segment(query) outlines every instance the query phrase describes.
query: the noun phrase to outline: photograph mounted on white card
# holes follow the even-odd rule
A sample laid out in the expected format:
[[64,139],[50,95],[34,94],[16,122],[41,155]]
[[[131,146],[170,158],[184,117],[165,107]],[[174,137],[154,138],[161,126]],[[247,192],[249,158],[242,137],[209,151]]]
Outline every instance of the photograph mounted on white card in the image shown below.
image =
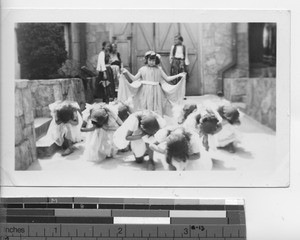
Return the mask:
[[[5,30],[16,39],[14,43],[3,42],[8,45],[3,54],[8,50],[14,51],[13,68],[5,68],[4,75],[12,78],[4,93],[16,104],[14,114],[3,119],[14,119],[14,139],[8,139],[15,144],[5,148],[1,167],[2,173],[2,184],[8,186],[84,186],[183,187],[287,187],[289,183],[289,36],[289,12],[265,11],[264,17],[257,11],[207,11],[198,17],[193,10],[175,10],[186,15],[187,21],[173,19],[173,15],[167,18],[171,11],[165,10],[165,17],[150,19],[146,23],[141,14],[135,15],[134,19],[128,17],[132,11],[124,11],[115,19],[105,20],[92,12],[86,21],[77,22],[72,15],[62,22],[50,17],[52,11],[48,10],[43,16],[29,21],[26,15],[12,16],[5,26]],[[8,106],[2,104],[4,112]],[[143,10],[148,13],[155,13],[150,10]]]

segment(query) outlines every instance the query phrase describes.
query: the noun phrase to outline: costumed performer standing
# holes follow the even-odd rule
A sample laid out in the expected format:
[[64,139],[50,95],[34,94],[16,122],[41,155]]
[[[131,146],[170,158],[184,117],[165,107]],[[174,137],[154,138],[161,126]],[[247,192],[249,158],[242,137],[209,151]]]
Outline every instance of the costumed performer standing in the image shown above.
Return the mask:
[[[141,67],[136,75],[134,76],[125,69],[123,69],[123,75],[121,75],[119,85],[118,100],[125,102],[128,98],[132,97],[134,109],[135,111],[147,109],[153,111],[162,116],[165,115],[172,116],[172,106],[175,104],[180,104],[185,94],[185,77],[186,73],[182,73],[172,76],[167,76],[160,66],[160,55],[152,51],[148,51],[145,55],[145,66]],[[175,86],[168,83],[166,83],[173,80],[181,76],[181,80]],[[124,75],[129,78],[130,82],[124,77]]]

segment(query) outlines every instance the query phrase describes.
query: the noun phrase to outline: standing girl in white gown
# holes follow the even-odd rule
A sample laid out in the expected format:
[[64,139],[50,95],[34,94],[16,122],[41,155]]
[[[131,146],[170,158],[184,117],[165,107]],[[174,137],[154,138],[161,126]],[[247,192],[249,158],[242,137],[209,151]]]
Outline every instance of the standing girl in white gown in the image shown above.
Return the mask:
[[[185,77],[186,73],[182,73],[172,76],[167,76],[159,65],[160,61],[160,55],[152,51],[150,51],[145,54],[145,66],[141,67],[135,76],[130,73],[125,69],[123,69],[123,75],[121,75],[119,85],[118,100],[125,101],[132,96],[135,111],[140,110],[150,110],[155,112],[162,116],[167,115],[172,116],[172,108],[173,104],[181,102],[185,94]],[[181,80],[175,85],[167,83],[181,76]],[[126,78],[125,77],[129,78],[129,82]]]

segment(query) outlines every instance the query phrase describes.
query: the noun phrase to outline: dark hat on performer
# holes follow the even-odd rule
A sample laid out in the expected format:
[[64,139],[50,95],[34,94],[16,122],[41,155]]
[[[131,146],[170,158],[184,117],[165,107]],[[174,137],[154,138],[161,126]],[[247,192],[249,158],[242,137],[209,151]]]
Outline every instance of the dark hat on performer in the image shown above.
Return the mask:
[[69,105],[65,105],[63,106],[58,110],[57,111],[57,116],[58,120],[62,122],[63,123],[67,123],[74,118],[74,108],[73,108]]
[[151,114],[149,115],[143,116],[141,119],[141,125],[140,125],[142,129],[145,133],[149,135],[153,135],[160,129],[159,124],[155,116]]
[[224,118],[231,124],[240,124],[239,116],[239,112],[237,108],[231,105],[227,105],[229,106],[222,106],[218,108],[218,111],[220,115]]
[[175,38],[179,39],[182,43],[183,41],[183,37],[178,33],[179,34],[175,35]]
[[101,108],[103,109],[99,109],[92,111],[91,116],[91,120],[93,124],[94,125],[99,128],[100,128],[105,124],[107,123],[108,119],[108,114],[105,109]]
[[220,129],[221,125],[220,125],[218,120],[214,114],[207,114],[202,117],[200,125],[200,131],[205,134],[214,134]]
[[155,63],[156,65],[160,64],[160,60],[161,56],[153,51],[149,51],[145,53],[145,57],[146,63],[147,64],[148,59],[152,59],[151,60],[155,59]]

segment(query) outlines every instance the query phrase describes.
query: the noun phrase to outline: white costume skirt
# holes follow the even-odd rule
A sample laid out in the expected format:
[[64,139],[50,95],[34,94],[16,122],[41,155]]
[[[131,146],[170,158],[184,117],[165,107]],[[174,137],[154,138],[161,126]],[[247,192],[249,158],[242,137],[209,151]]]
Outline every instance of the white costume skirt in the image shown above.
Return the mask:
[[80,130],[83,122],[82,118],[79,112],[77,112],[78,122],[78,124],[74,126],[69,123],[64,124],[64,123],[59,124],[59,125],[55,123],[55,118],[53,118],[50,124],[47,134],[47,138],[49,138],[53,141],[59,146],[63,146],[62,145],[64,141],[64,137],[74,143],[79,142],[82,140],[82,135]]
[[95,131],[89,132],[87,133],[85,147],[84,154],[84,158],[88,161],[99,162],[103,161],[106,157],[113,157],[117,154],[117,149],[113,143],[113,135],[114,131],[106,131],[101,128],[97,129],[93,130]]

